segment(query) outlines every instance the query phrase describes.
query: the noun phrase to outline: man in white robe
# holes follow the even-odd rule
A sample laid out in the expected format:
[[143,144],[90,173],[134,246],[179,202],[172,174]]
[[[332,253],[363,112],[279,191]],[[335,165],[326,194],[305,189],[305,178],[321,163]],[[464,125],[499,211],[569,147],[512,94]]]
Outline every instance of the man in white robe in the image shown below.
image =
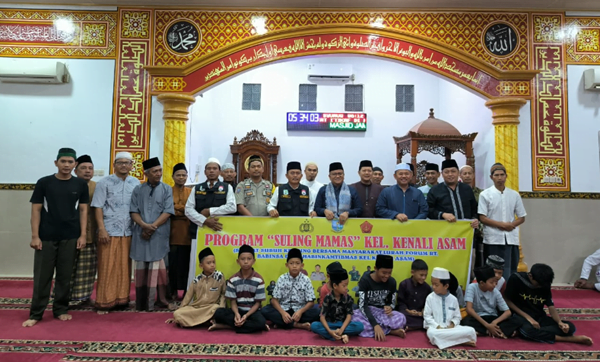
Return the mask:
[[[300,184],[304,185],[309,187],[310,191],[310,195],[317,195],[319,191],[324,185],[316,180],[318,173],[318,168],[317,164],[313,162],[310,162],[305,165],[304,174],[305,177],[300,181]],[[312,211],[312,207],[311,209],[308,211]]]
[[[587,289],[594,289],[600,292],[600,248],[596,252],[586,258],[584,261],[580,277],[580,279],[576,281],[574,285],[576,288]],[[595,272],[596,278],[596,283],[587,280],[593,267],[597,267]]]
[[423,315],[424,321],[424,327],[427,331],[427,335],[431,343],[441,349],[463,344],[475,347],[476,343],[476,332],[473,328],[460,325],[461,319],[460,307],[456,298],[448,291],[450,276],[449,270],[441,268],[434,268],[431,278],[433,292],[427,297]]

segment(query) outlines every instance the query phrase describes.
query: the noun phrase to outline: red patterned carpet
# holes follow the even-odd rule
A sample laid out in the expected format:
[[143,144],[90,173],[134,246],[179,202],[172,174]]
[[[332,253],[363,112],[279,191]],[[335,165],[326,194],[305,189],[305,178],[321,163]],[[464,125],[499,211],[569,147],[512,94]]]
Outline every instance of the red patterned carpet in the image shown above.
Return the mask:
[[[410,332],[406,339],[390,338],[383,342],[356,337],[347,345],[324,340],[311,333],[299,330],[287,331],[275,330],[254,335],[238,335],[229,331],[208,332],[203,328],[181,329],[163,322],[170,317],[170,312],[138,313],[128,310],[101,316],[89,308],[77,308],[72,312],[73,321],[63,322],[53,318],[50,309],[46,312],[44,320],[32,328],[24,328],[20,325],[27,317],[32,288],[31,280],[0,280],[0,362],[52,361],[163,362],[270,361],[359,361],[404,360],[434,361],[449,360],[482,361],[596,361],[600,360],[600,349],[597,345],[590,347],[561,343],[550,345],[529,342],[518,339],[504,340],[480,337],[477,348],[457,348],[441,351],[431,346],[423,332]],[[566,320],[570,320],[578,327],[578,334],[586,334],[600,344],[600,292],[567,289],[554,290],[555,303]]]

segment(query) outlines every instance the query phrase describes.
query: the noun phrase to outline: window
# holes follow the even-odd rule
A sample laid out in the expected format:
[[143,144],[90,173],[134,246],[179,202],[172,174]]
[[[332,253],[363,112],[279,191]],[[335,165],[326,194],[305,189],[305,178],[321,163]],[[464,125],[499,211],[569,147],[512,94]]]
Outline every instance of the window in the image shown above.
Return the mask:
[[363,85],[345,85],[345,112],[363,112]]
[[396,85],[396,112],[414,112],[414,85]]
[[260,110],[261,90],[261,84],[249,84],[243,83],[243,91],[242,110]]
[[299,84],[299,111],[317,111],[317,85],[313,84]]

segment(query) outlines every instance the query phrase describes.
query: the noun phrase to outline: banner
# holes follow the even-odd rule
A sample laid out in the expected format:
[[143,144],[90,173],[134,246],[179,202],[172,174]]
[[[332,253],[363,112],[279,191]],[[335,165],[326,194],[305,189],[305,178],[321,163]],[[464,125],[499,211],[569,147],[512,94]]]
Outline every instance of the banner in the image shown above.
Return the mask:
[[311,278],[317,298],[319,287],[326,281],[326,266],[333,261],[339,261],[349,274],[349,293],[354,297],[360,277],[374,269],[376,254],[386,254],[394,257],[393,276],[398,283],[410,277],[411,263],[417,259],[422,259],[428,264],[430,272],[434,267],[442,267],[451,271],[457,278],[464,289],[469,277],[473,231],[469,221],[448,222],[432,220],[413,220],[403,223],[387,219],[363,219],[351,218],[342,226],[335,220],[330,222],[324,218],[284,217],[277,218],[259,217],[222,217],[218,220],[223,224],[223,231],[217,232],[205,227],[199,228],[193,255],[195,276],[201,273],[197,258],[198,251],[210,246],[215,255],[217,268],[228,278],[240,269],[236,262],[239,248],[243,243],[254,247],[256,261],[253,268],[264,278],[269,297],[279,276],[287,272],[286,259],[288,250],[295,247],[302,251],[304,262],[304,272]]

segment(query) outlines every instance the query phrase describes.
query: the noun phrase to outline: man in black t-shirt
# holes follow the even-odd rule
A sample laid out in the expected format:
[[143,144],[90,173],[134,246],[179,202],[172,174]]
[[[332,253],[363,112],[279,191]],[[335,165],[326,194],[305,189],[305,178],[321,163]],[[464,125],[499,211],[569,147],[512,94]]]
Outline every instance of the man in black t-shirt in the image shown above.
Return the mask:
[[[593,344],[592,339],[586,336],[574,336],[575,326],[570,322],[561,321],[552,300],[551,286],[554,276],[552,268],[544,264],[534,264],[531,268],[529,273],[523,272],[514,273],[508,280],[504,296],[506,302],[515,315],[515,319],[523,324],[519,331],[522,338],[539,342],[552,343],[556,341],[578,343],[588,345]],[[551,317],[546,314],[544,306],[548,307]]]
[[58,169],[58,173],[38,179],[31,200],[32,206],[31,222],[32,236],[30,246],[35,250],[34,263],[34,287],[29,319],[23,323],[23,327],[31,327],[41,320],[48,304],[53,276],[56,268],[55,289],[55,297],[53,305],[53,316],[63,321],[71,320],[72,316],[68,314],[70,283],[77,250],[83,248],[86,243],[86,230],[89,195],[88,187],[86,181],[80,178],[73,177],[71,173],[76,165],[76,154],[74,150],[69,148],[60,148],[55,164]]

